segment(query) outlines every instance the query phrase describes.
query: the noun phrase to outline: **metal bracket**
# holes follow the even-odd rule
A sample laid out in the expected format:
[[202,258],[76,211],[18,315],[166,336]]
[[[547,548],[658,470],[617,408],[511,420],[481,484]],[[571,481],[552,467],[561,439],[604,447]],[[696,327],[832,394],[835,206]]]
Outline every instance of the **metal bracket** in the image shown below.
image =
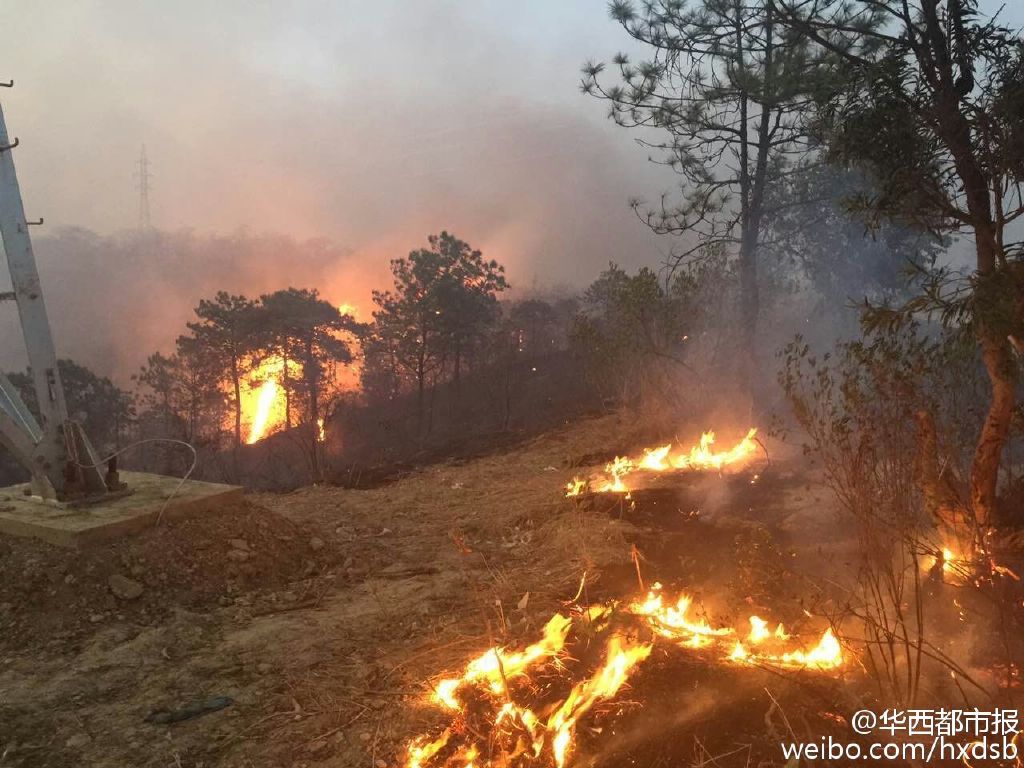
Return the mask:
[[0,153],[14,148],[19,145],[20,141],[16,136],[13,143],[2,146],[0,146]]

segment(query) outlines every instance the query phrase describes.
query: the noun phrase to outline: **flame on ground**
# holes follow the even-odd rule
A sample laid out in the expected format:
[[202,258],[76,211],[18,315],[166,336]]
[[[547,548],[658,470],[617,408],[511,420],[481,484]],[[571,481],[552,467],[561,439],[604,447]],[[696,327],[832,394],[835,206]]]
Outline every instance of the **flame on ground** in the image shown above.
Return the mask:
[[547,729],[551,735],[552,752],[557,766],[564,766],[571,750],[573,733],[579,718],[584,714],[599,700],[613,697],[627,680],[632,669],[649,655],[653,646],[649,644],[635,644],[614,634],[609,641],[605,661],[596,674],[574,686],[569,695],[548,720]]
[[[830,627],[812,647],[799,644],[778,623],[773,630],[769,622],[757,616],[749,617],[749,629],[742,634],[730,626],[715,627],[704,617],[692,615],[693,600],[686,594],[667,600],[658,583],[644,596],[627,603],[595,606],[575,611],[572,617],[557,613],[545,625],[540,640],[515,653],[495,646],[469,661],[460,676],[441,679],[434,687],[429,702],[448,712],[453,721],[437,738],[419,737],[407,745],[406,768],[468,768],[472,766],[550,764],[563,768],[570,763],[575,749],[574,736],[581,719],[601,701],[613,700],[627,683],[632,673],[647,659],[658,642],[702,653],[712,663],[810,670],[819,673],[840,668],[844,663],[842,647]],[[571,661],[566,646],[575,628],[577,638],[606,637],[604,655],[594,670],[581,676],[562,697],[551,700],[551,676],[565,677]]]
[[542,639],[518,653],[507,654],[500,648],[492,648],[469,663],[462,677],[441,680],[437,685],[432,700],[456,711],[460,706],[454,695],[461,685],[484,682],[492,693],[498,695],[503,693],[508,679],[525,673],[531,665],[541,660],[551,658],[563,649],[571,624],[571,619],[556,613],[545,626]]
[[631,489],[624,479],[633,472],[647,472],[660,473],[670,471],[705,470],[720,470],[727,466],[743,462],[753,456],[757,449],[756,428],[750,428],[741,441],[728,450],[714,451],[715,433],[711,431],[703,432],[698,443],[686,451],[672,452],[673,445],[669,444],[646,450],[640,458],[617,457],[605,467],[605,477],[591,483],[576,476],[566,487],[566,497],[580,496],[589,489],[597,492],[628,493]]

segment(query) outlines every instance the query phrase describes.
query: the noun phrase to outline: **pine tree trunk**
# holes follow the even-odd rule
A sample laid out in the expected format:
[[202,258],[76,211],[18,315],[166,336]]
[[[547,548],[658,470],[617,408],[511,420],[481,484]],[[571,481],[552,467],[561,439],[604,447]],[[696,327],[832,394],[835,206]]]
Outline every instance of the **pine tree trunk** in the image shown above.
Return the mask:
[[1007,341],[980,321],[977,332],[983,360],[992,389],[990,405],[978,439],[971,469],[971,504],[976,523],[982,528],[990,526],[995,518],[1000,462],[1009,434],[1015,405],[1016,385],[1013,359],[1009,351]]
[[426,370],[425,366],[426,358],[426,340],[427,336],[425,328],[421,331],[420,346],[417,361],[417,439],[422,442],[423,436],[423,427],[425,400],[425,380]]
[[773,85],[773,71],[774,50],[772,5],[766,7],[763,93],[760,98],[761,113],[758,122],[753,175],[747,181],[742,224],[740,254],[741,323],[742,341],[742,380],[746,382],[752,397],[760,377],[760,369],[757,356],[757,331],[760,307],[758,255],[766,189],[771,142],[772,111],[768,102]]
[[[992,391],[988,411],[979,435],[972,463],[970,480],[971,506],[975,524],[983,529],[993,524],[995,519],[1000,463],[1009,434],[1016,398],[1016,372],[1006,333],[995,327],[983,316],[976,315],[974,319],[977,338]],[[939,101],[938,116],[958,173],[964,185],[964,195],[974,231],[978,275],[981,281],[990,280],[1004,258],[1000,245],[1002,235],[993,220],[986,173],[976,157],[969,123],[960,110],[959,98],[953,93],[947,91]]]
[[237,359],[232,356],[231,363],[231,371],[235,400],[234,404],[235,408],[235,447],[242,445],[241,434],[242,408],[241,397],[241,387],[240,376]]
[[322,481],[322,471],[320,459],[319,432],[319,421],[320,417],[319,404],[319,371],[318,362],[314,358],[314,352],[311,340],[306,349],[306,359],[304,363],[304,371],[306,372],[307,386],[309,397],[310,425],[312,452],[311,451],[313,477],[316,482]]
[[289,377],[289,371],[288,364],[290,351],[286,345],[284,352],[282,364],[282,383],[284,388],[285,406],[285,425],[286,429],[290,429],[292,425],[291,412],[290,382]]

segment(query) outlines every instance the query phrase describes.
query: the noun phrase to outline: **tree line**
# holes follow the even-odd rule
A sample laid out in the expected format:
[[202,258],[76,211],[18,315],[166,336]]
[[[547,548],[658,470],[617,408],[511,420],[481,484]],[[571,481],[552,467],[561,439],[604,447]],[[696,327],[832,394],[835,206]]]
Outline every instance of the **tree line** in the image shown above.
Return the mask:
[[[391,262],[392,286],[373,293],[371,319],[361,322],[311,289],[287,288],[253,298],[222,291],[198,302],[172,350],[150,353],[126,391],[71,360],[60,361],[72,415],[81,421],[102,452],[114,451],[136,441],[167,438],[189,442],[201,453],[200,476],[238,481],[251,479],[229,459],[253,437],[252,422],[260,388],[273,381],[275,402],[284,402],[273,428],[294,438],[311,473],[296,480],[322,479],[331,473],[331,433],[340,431],[349,445],[383,447],[383,456],[407,453],[475,432],[502,432],[527,424],[558,423],[567,415],[587,410],[668,401],[676,407],[699,411],[736,371],[729,350],[735,339],[725,318],[738,316],[740,285],[735,269],[707,260],[667,273],[644,268],[631,272],[613,263],[578,295],[530,296],[511,301],[502,298],[509,287],[503,266],[448,232],[428,237],[427,245]],[[148,445],[141,461],[128,454],[127,466],[178,473],[185,469],[179,448]],[[830,269],[805,272],[822,296],[830,291]],[[875,271],[861,278],[861,290],[869,294],[888,279]],[[31,406],[31,377],[18,373],[11,377]]]
[[[415,444],[429,434],[435,425],[435,389],[446,385],[460,391],[467,376],[485,369],[507,368],[499,422],[507,428],[511,420],[511,366],[517,359],[564,349],[565,328],[575,310],[575,302],[534,299],[502,303],[498,298],[508,287],[503,266],[448,232],[429,236],[427,245],[391,262],[392,287],[372,293],[372,318],[365,323],[325,299],[316,289],[290,287],[252,298],[222,290],[199,302],[172,350],[154,351],[131,379],[132,389],[123,389],[73,361],[61,360],[61,370],[68,387],[70,413],[84,424],[104,454],[136,441],[163,438],[189,442],[206,457],[230,455],[251,440],[253,411],[259,404],[256,391],[269,381],[284,409],[274,430],[296,434],[312,465],[314,479],[323,477],[324,437],[340,404],[367,404],[388,412],[412,399],[415,424],[401,436]],[[143,466],[159,471],[181,471],[180,454],[173,446],[149,446]],[[11,376],[31,407],[31,382],[26,373]]]

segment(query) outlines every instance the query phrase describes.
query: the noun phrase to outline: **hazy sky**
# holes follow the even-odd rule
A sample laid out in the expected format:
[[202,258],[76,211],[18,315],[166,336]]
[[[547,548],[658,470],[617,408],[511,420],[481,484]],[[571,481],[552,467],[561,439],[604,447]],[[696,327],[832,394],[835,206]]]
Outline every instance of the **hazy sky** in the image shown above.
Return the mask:
[[[388,260],[423,244],[428,234],[447,228],[507,265],[512,285],[568,283],[580,288],[611,260],[630,266],[659,263],[669,244],[649,233],[627,207],[630,196],[655,197],[673,183],[663,168],[651,164],[631,133],[607,121],[605,104],[579,94],[579,66],[589,58],[606,59],[628,44],[622,30],[608,18],[605,0],[333,0],[296,0],[292,2],[169,0],[2,0],[4,29],[0,79],[15,79],[16,88],[0,92],[10,134],[22,140],[15,157],[29,218],[45,216],[47,226],[33,231],[59,350],[124,380],[151,349],[170,347],[197,301],[219,289],[255,294],[290,285],[316,287],[332,300],[368,304],[369,290],[386,282]],[[331,238],[340,248],[313,257],[277,259],[271,247],[255,255],[137,254],[142,263],[92,252],[77,265],[67,247],[47,248],[45,237],[71,225],[108,233],[134,228],[139,220],[136,163],[143,143],[150,158],[152,222],[161,229],[285,234],[297,238]],[[11,307],[0,307],[0,365],[12,368],[11,350],[18,348],[16,318]],[[1024,2],[1014,0],[1004,12],[1007,23],[1024,24]]]
[[357,250],[385,244],[390,255],[402,255],[431,233],[445,226],[500,258],[554,280],[578,278],[580,264],[597,271],[610,257],[630,262],[657,261],[656,242],[633,218],[626,201],[633,194],[659,190],[667,183],[625,131],[605,120],[605,106],[578,93],[579,67],[588,57],[608,57],[626,43],[601,0],[316,2],[5,2],[5,72],[18,86],[1,94],[11,131],[23,139],[17,160],[28,209],[55,227],[72,223],[104,232],[135,226],[139,214],[134,162],[145,142],[152,170],[152,221],[160,227],[228,231],[238,228],[329,237]]

